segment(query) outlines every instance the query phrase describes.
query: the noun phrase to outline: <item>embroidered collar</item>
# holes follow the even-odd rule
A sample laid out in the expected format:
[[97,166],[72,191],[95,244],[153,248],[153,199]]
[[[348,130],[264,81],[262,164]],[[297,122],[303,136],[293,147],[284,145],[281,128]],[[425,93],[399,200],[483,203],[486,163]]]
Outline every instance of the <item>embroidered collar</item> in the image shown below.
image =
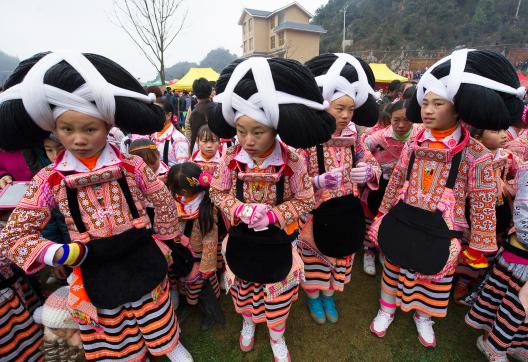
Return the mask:
[[351,137],[357,134],[357,130],[355,124],[352,122],[351,122],[340,132],[342,133],[338,136],[336,137]]
[[167,140],[172,138],[173,134],[176,130],[172,124],[162,133],[159,137],[157,132],[153,133],[151,137],[153,141],[157,142],[158,143],[163,142]]
[[107,143],[100,155],[93,170],[90,170],[68,150],[66,150],[58,156],[53,169],[62,172],[85,172],[96,171],[102,168],[115,165],[118,165],[122,163],[122,158],[121,154],[117,148]]
[[494,161],[495,161],[502,159],[507,158],[511,155],[506,150],[502,148],[498,148],[495,153],[494,156]]
[[452,150],[458,145],[462,135],[462,126],[459,124],[457,128],[449,135],[438,141],[432,134],[431,130],[427,128],[417,138],[417,142],[420,144],[426,141],[433,142],[440,142],[444,144],[448,148],[446,149]]
[[[276,139],[274,148],[272,152],[263,162],[259,167],[260,169],[264,169],[270,166],[283,166],[285,163],[283,155],[283,147],[280,141]],[[256,167],[256,165],[249,154],[241,147],[234,159],[240,163],[246,164],[249,169],[252,169]]]
[[192,158],[192,161],[199,162],[204,162],[219,163],[221,158],[221,156],[219,152],[217,151],[215,155],[210,159],[206,159],[202,154],[200,150],[199,150],[195,152]]
[[515,139],[519,137],[519,133],[514,127],[510,126],[506,131],[508,138],[510,141]]

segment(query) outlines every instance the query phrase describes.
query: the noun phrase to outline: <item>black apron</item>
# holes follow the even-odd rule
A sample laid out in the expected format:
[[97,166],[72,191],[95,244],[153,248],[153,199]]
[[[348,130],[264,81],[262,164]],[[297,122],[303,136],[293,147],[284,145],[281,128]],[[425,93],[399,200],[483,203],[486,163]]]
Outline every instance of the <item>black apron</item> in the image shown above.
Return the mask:
[[[390,262],[410,270],[426,275],[435,275],[442,271],[446,264],[450,254],[451,238],[461,238],[463,232],[450,230],[442,216],[442,212],[438,209],[433,212],[407,204],[401,199],[397,204],[384,216],[379,227],[378,242],[382,251]],[[463,151],[459,151],[453,158],[445,188],[453,189],[458,173]],[[409,181],[416,155],[412,152],[407,171],[406,180]]]
[[[363,244],[365,233],[365,218],[360,199],[351,195],[348,195],[331,199],[324,202],[316,209],[312,211],[313,217],[313,235],[315,243],[318,249],[324,255],[336,258],[342,258],[354,254]],[[324,156],[322,144],[316,146],[319,175],[325,174]],[[355,151],[352,145],[352,167],[355,167]]]
[[[268,225],[268,230],[258,231],[249,228],[247,224],[240,222],[239,224],[230,228],[226,249],[226,262],[233,273],[239,278],[246,281],[265,284],[278,282],[284,280],[287,276],[292,266],[292,248],[291,244],[297,237],[297,232],[289,235],[277,226],[273,225]],[[283,203],[284,193],[284,174],[283,172],[278,182],[276,183],[277,205]],[[236,189],[236,196],[239,201],[244,202],[243,187],[243,181],[239,179],[237,174]]]
[[[97,308],[108,309],[115,308],[123,304],[136,301],[157,287],[166,278],[168,265],[165,257],[152,237],[151,232],[145,228],[138,229],[134,227],[118,235],[90,240],[87,244],[87,256],[80,267],[86,292],[91,301]],[[66,187],[68,205],[74,222],[79,232],[84,234],[87,230],[81,217],[77,195],[79,190]],[[139,214],[134,202],[123,171],[122,175],[117,181],[124,195],[133,219],[139,219]]]
[[[192,270],[193,266],[195,262],[199,262],[201,259],[193,256],[192,252],[188,248],[184,246],[180,243],[177,243],[172,240],[168,240],[163,242],[171,249],[171,253],[173,261],[170,272],[172,277],[173,274],[176,278],[186,277]],[[185,236],[190,239],[195,219],[187,220],[185,225],[184,232]]]

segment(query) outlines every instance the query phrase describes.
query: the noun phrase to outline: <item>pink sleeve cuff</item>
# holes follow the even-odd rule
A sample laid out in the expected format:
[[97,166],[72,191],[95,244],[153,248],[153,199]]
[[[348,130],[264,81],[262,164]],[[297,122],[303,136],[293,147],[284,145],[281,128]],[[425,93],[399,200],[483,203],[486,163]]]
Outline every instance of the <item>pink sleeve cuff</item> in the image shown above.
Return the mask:
[[271,210],[270,209],[267,213],[268,221],[269,221],[269,225],[272,225],[279,221],[275,213]]

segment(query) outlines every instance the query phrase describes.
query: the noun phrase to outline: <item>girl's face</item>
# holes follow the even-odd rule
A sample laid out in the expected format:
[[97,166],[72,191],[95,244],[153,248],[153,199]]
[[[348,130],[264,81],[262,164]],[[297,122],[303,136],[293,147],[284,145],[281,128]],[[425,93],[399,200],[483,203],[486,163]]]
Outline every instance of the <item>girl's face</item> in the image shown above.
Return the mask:
[[77,158],[87,158],[97,155],[105,146],[107,142],[107,136],[111,126],[107,124],[102,120],[95,117],[74,111],[66,111],[57,119],[55,133],[63,146]]
[[237,137],[243,149],[252,157],[260,157],[260,155],[269,150],[274,143],[277,133],[273,128],[263,125],[251,118],[244,115],[237,119],[236,126]]
[[494,151],[499,148],[504,147],[508,140],[507,135],[505,130],[495,131],[497,130],[485,130],[479,140],[485,147],[492,151]]
[[355,106],[354,100],[350,97],[345,95],[331,102],[328,111],[336,120],[336,129],[337,133],[341,133],[341,132],[351,121],[354,114]]
[[424,97],[421,109],[421,115],[424,126],[427,128],[439,130],[446,130],[455,126],[458,121],[458,115],[455,111],[453,104],[447,100],[432,92],[428,92]]
[[405,135],[412,127],[412,122],[409,121],[406,117],[406,109],[404,108],[399,110],[395,111],[391,114],[391,124],[393,131],[397,134],[401,136]]
[[204,136],[203,139],[204,140],[200,139],[198,141],[198,145],[199,149],[204,157],[208,159],[212,158],[216,153],[217,152],[220,145],[219,139],[215,137],[211,138],[208,139],[210,140],[206,140],[207,137]]
[[48,138],[43,141],[43,145],[47,156],[49,160],[53,163],[54,163],[58,155],[64,148],[61,144],[54,141]]

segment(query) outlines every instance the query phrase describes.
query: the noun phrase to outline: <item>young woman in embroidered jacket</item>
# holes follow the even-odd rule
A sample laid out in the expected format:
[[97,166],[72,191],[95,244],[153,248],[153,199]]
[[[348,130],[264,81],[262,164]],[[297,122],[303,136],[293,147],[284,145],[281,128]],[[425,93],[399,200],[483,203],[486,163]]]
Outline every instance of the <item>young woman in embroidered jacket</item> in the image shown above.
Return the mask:
[[[21,63],[6,83],[6,91],[0,95],[0,148],[12,149],[29,146],[34,142],[39,142],[53,131],[66,149],[53,164],[41,170],[33,179],[27,192],[11,216],[0,237],[0,251],[28,273],[32,273],[47,265],[66,265],[74,268],[70,284],[69,304],[73,318],[79,322],[86,360],[108,359],[126,361],[142,360],[148,354],[165,355],[172,361],[192,361],[191,357],[179,341],[179,328],[169,297],[167,276],[167,257],[169,250],[160,240],[173,240],[178,235],[175,205],[168,190],[140,157],[122,154],[106,142],[108,131],[114,125],[138,134],[147,134],[163,128],[163,112],[128,72],[115,63],[99,55],[74,53],[41,53]],[[51,211],[56,204],[65,218],[72,244],[55,244],[41,237],[41,231],[49,220]],[[156,208],[153,226],[145,210],[148,201]]]
[[[371,228],[371,239],[378,243],[385,256],[379,312],[370,326],[371,331],[379,337],[383,337],[392,321],[397,307],[405,311],[415,310],[414,318],[420,342],[428,348],[436,345],[432,317],[445,318],[454,271],[461,250],[460,239],[463,230],[471,224],[469,247],[477,255],[496,251],[495,180],[493,176],[493,156],[482,144],[470,137],[469,132],[460,123],[461,119],[471,125],[487,129],[506,129],[511,121],[519,118],[522,111],[521,99],[524,94],[511,64],[501,55],[487,51],[472,51],[464,49],[455,52],[432,66],[421,79],[407,109],[407,118],[415,122],[423,121],[424,128],[413,143],[404,147],[401,157],[393,172],[377,217]],[[470,220],[465,220],[465,200],[469,198]]]
[[407,119],[406,112],[409,100],[398,100],[391,104],[388,104],[385,110],[390,115],[390,126],[373,132],[364,138],[365,145],[370,151],[378,162],[382,171],[382,175],[378,190],[372,190],[365,188],[362,194],[362,200],[367,203],[368,209],[366,212],[366,229],[364,247],[363,268],[366,274],[371,275],[376,275],[375,256],[378,250],[368,237],[369,229],[373,219],[377,213],[393,170],[399,159],[402,151],[405,144],[413,142],[420,128]]
[[[290,357],[284,338],[287,317],[292,304],[297,298],[299,284],[303,277],[303,266],[294,244],[300,215],[309,212],[314,206],[313,189],[303,159],[285,144],[295,147],[309,147],[327,140],[335,129],[335,120],[324,111],[326,107],[311,73],[296,61],[282,59],[269,59],[254,57],[241,62],[237,61],[224,69],[217,83],[217,95],[214,100],[218,102],[209,114],[209,126],[221,138],[232,138],[236,133],[239,144],[229,148],[216,171],[210,190],[212,200],[230,222],[231,228],[223,245],[226,264],[226,277],[236,310],[244,318],[240,339],[241,351],[251,351],[254,341],[255,323],[265,323],[269,330],[271,346],[276,361],[289,361]],[[278,140],[277,133],[285,143]]]
[[336,130],[329,141],[306,150],[304,154],[307,164],[308,173],[314,185],[317,208],[307,220],[300,235],[300,251],[305,267],[306,279],[302,286],[307,295],[310,314],[317,323],[322,324],[326,321],[337,323],[338,314],[335,304],[334,291],[344,291],[344,285],[349,283],[355,253],[363,243],[365,228],[364,214],[359,197],[358,184],[376,190],[381,172],[378,163],[359,138],[355,125],[373,125],[378,120],[378,111],[372,87],[374,83],[374,76],[369,66],[363,61],[348,54],[323,54],[308,61],[306,65],[316,77],[316,81],[322,90],[322,97],[331,104],[327,112],[336,118]]

